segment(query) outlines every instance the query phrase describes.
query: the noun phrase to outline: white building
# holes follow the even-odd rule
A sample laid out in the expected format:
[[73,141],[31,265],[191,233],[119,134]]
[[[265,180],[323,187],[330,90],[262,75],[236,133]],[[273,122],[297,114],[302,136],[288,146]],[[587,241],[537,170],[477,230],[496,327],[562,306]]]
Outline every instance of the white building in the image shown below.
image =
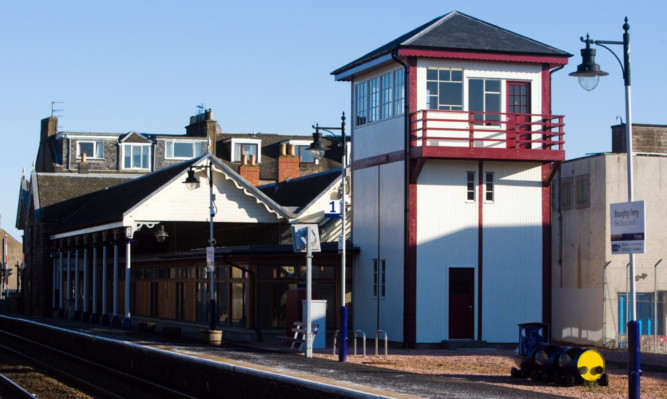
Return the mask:
[[337,81],[351,81],[352,105],[353,242],[362,249],[354,264],[354,327],[371,336],[377,330],[385,330],[390,340],[411,346],[435,344],[457,339],[497,342],[516,342],[518,322],[550,321],[550,179],[565,156],[563,148],[563,117],[551,115],[551,73],[565,65],[570,54],[458,12],[452,12],[427,23],[333,72]]

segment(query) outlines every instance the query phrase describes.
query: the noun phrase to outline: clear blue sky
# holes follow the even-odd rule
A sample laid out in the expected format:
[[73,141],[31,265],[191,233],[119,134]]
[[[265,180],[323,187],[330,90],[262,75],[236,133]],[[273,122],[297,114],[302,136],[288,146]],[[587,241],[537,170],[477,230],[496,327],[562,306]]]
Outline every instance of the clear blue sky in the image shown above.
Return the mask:
[[[50,115],[52,101],[61,101],[59,129],[71,131],[172,133],[181,134],[200,103],[211,109],[224,132],[256,132],[310,135],[312,124],[338,125],[341,111],[350,112],[350,83],[335,82],[329,72],[434,18],[456,10],[574,54],[568,66],[553,76],[552,113],[565,115],[567,159],[610,150],[610,126],[618,123],[617,116],[625,115],[623,81],[618,63],[605,49],[598,48],[598,64],[611,75],[602,79],[599,87],[590,93],[580,89],[575,78],[567,77],[580,61],[581,36],[589,32],[595,40],[622,40],[623,18],[627,15],[631,26],[633,122],[667,125],[667,113],[663,95],[667,92],[665,18],[667,3],[658,0],[622,1],[438,1],[428,0],[392,1],[249,1],[27,1],[0,0],[0,127],[4,144],[0,146],[1,180],[4,191],[0,199],[1,226],[20,240],[22,233],[14,229],[21,169],[29,173],[36,155],[41,119]],[[621,57],[622,47],[614,48]]]

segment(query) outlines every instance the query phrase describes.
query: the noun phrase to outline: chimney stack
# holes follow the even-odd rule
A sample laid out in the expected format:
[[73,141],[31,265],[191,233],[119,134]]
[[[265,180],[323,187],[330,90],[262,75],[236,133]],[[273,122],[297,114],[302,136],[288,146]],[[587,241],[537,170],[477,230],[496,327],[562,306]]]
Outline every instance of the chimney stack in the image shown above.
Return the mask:
[[246,180],[254,186],[259,186],[259,166],[255,164],[255,155],[250,155],[250,164],[248,164],[248,155],[243,153],[242,158],[242,163],[239,169],[239,174]]
[[203,113],[190,117],[190,124],[186,128],[186,135],[193,137],[208,137],[210,146],[209,151],[214,155],[216,155],[217,131],[217,122],[212,117],[212,109],[207,109]]
[[41,141],[44,141],[57,133],[58,118],[51,116],[41,120]]
[[300,162],[299,157],[295,156],[294,145],[281,144],[281,154],[278,158],[276,172],[276,182],[279,183],[289,178],[296,178],[300,176],[299,168]]

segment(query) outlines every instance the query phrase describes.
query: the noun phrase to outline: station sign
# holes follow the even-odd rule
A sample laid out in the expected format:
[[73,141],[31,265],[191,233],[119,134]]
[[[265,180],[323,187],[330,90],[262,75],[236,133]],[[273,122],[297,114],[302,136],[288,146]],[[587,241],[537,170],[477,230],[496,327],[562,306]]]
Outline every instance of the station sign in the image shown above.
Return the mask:
[[612,254],[624,254],[645,253],[645,205],[643,201],[627,202],[610,204],[611,238],[611,244]]

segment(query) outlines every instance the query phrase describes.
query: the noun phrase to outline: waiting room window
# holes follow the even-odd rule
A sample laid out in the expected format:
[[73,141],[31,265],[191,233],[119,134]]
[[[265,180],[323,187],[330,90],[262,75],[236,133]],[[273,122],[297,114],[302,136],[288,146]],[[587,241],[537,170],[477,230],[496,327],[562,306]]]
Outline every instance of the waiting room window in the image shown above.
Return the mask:
[[469,172],[466,172],[467,180],[467,195],[466,200],[470,202],[471,201],[475,202],[475,172],[471,171],[467,171]]
[[166,144],[166,159],[190,159],[197,156],[201,155],[202,151],[202,142],[174,141],[167,141]]
[[80,159],[85,152],[87,159],[104,159],[104,153],[103,142],[99,141],[79,141],[77,144],[77,158]]
[[427,95],[427,108],[435,110],[463,110],[463,71],[460,69],[438,68],[427,68],[427,85],[426,89]]
[[151,146],[142,144],[123,144],[122,148],[123,152],[123,169],[150,169],[150,154]]

